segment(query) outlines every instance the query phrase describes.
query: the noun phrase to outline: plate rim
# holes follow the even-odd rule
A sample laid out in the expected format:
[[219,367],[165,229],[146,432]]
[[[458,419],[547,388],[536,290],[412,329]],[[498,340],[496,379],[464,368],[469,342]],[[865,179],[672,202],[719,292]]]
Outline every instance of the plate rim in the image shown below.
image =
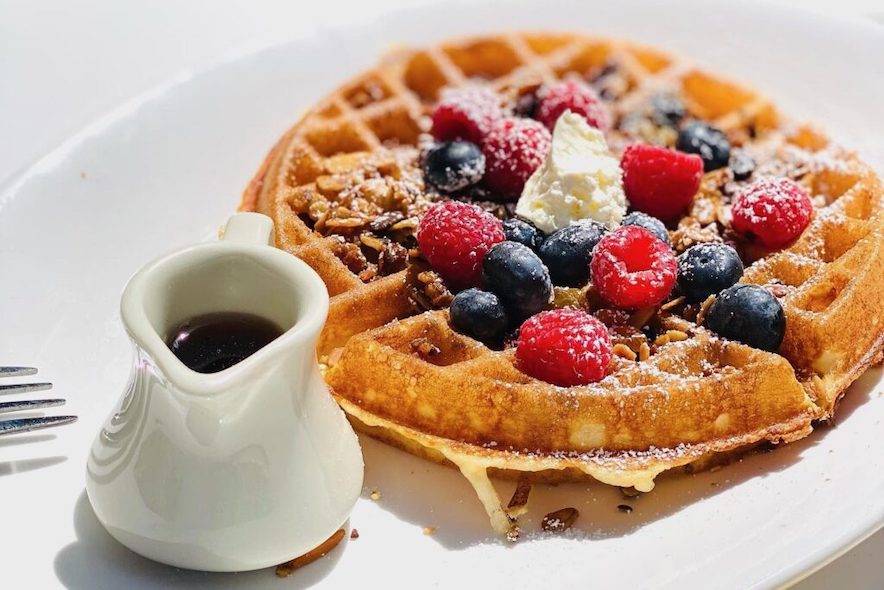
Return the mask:
[[[19,191],[32,178],[51,169],[77,151],[78,146],[91,137],[99,136],[131,117],[135,117],[142,107],[155,100],[163,100],[167,95],[199,78],[218,71],[231,64],[257,56],[263,52],[305,43],[329,30],[341,33],[364,28],[355,24],[345,23],[325,26],[310,32],[264,42],[239,44],[194,67],[180,69],[152,86],[125,99],[93,118],[41,155],[13,171],[0,181],[0,215],[16,198],[22,198]],[[831,537],[803,558],[792,562],[766,578],[757,582],[755,587],[787,587],[806,579],[852,550],[884,527],[884,506],[881,506],[874,517],[870,517],[866,525]],[[777,2],[770,4],[755,0],[751,0],[746,4],[775,10],[842,27],[860,27],[884,38],[884,26],[865,18],[849,15],[824,15],[809,9],[784,5]],[[399,8],[395,12],[400,19],[407,14],[417,14],[439,8],[446,3],[440,0],[416,7]],[[874,392],[884,381],[883,376],[871,387]],[[734,7],[723,0],[713,0],[717,4]],[[489,34],[496,29],[489,27]]]

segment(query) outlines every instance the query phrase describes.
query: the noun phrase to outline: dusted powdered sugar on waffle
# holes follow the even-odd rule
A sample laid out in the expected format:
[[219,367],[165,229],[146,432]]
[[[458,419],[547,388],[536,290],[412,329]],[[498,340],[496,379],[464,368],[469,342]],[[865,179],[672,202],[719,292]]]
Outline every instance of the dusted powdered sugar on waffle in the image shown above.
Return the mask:
[[[815,419],[830,417],[846,387],[880,357],[884,340],[884,256],[880,180],[854,153],[832,145],[819,131],[785,121],[766,97],[648,47],[584,36],[539,33],[490,36],[451,41],[430,48],[399,51],[321,101],[277,143],[244,196],[242,208],[267,213],[275,221],[277,246],[304,259],[321,275],[331,294],[329,318],[317,348],[330,367],[325,375],[342,407],[361,430],[428,459],[456,464],[473,485],[496,530],[505,534],[513,524],[488,478],[489,474],[543,481],[593,479],[648,491],[658,473],[765,441],[788,442],[808,435]],[[717,338],[691,320],[691,304],[634,311],[654,328],[638,335],[621,323],[610,324],[613,341],[636,347],[635,360],[613,355],[607,377],[589,385],[565,388],[532,379],[516,368],[513,348],[495,351],[451,329],[445,308],[452,296],[422,258],[410,258],[407,270],[372,274],[379,244],[392,243],[411,250],[420,216],[440,197],[423,183],[417,142],[430,130],[430,117],[444,89],[480,86],[498,91],[504,116],[532,112],[532,93],[575,75],[596,87],[612,117],[607,142],[615,154],[636,141],[672,148],[679,133],[673,122],[703,120],[724,132],[733,148],[750,155],[756,166],[738,181],[727,167],[705,174],[697,197],[670,235],[677,252],[706,241],[732,242],[748,264],[742,282],[767,286],[779,299],[788,317],[785,338],[776,355]],[[806,189],[817,208],[808,226],[794,242],[774,253],[734,234],[730,225],[732,201],[740,189],[763,175],[792,178]],[[456,198],[488,203],[481,191]],[[530,456],[503,449],[531,449]],[[595,293],[583,293],[584,301],[594,302]],[[501,216],[512,213],[496,203]]]

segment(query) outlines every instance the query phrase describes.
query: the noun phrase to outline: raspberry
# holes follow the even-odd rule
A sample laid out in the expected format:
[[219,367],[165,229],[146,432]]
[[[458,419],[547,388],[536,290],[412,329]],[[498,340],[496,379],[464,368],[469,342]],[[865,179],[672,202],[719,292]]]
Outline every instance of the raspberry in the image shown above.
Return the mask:
[[445,201],[433,205],[422,218],[418,228],[417,239],[421,252],[434,270],[438,272],[453,290],[480,286],[482,282],[482,263],[486,253],[494,244],[504,241],[505,237],[501,221],[474,205],[455,201]]
[[438,141],[467,140],[480,146],[493,122],[502,116],[499,96],[491,90],[478,87],[450,89],[444,91],[432,114],[432,134]]
[[789,179],[768,177],[759,179],[746,186],[737,194],[732,204],[733,229],[738,232],[755,236],[765,247],[773,249],[782,247],[797,238],[808,225],[813,214],[813,206],[808,193],[802,186]]
[[699,188],[703,173],[703,159],[698,155],[679,152],[660,147],[641,144],[634,144],[627,147],[621,159],[624,190],[632,208],[666,221],[671,221],[680,215],[692,201]]
[[609,119],[608,114],[597,93],[591,86],[576,80],[568,80],[549,87],[542,91],[539,103],[535,111],[535,118],[552,131],[559,117],[567,110],[583,116],[589,125],[605,132],[609,127]]
[[489,189],[505,198],[518,197],[521,193],[525,183],[534,171],[541,165],[550,149],[552,140],[550,132],[537,121],[521,118],[506,118],[494,122],[485,138],[482,148],[486,159],[484,182]]
[[517,367],[528,375],[561,386],[583,385],[601,380],[605,376],[612,357],[612,346],[609,334],[604,324],[586,312],[576,309],[566,308],[542,312],[526,320],[520,328],[516,349]]
[[671,248],[645,228],[634,226],[623,226],[602,238],[594,250],[591,265],[592,281],[602,298],[619,308],[634,309],[656,305],[663,301],[670,293],[676,280],[677,262]]

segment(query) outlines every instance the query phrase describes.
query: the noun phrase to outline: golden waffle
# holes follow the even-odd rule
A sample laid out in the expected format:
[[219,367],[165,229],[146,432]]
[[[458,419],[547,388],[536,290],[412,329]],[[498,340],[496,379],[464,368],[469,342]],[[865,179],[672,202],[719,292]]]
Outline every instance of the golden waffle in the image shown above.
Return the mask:
[[[332,299],[329,317],[318,351],[329,367],[326,377],[340,403],[358,428],[420,456],[456,465],[472,483],[498,532],[513,531],[514,514],[507,513],[487,475],[497,474],[543,481],[591,478],[647,492],[660,472],[765,441],[788,442],[808,435],[815,420],[829,418],[846,387],[881,356],[884,343],[884,223],[881,182],[869,167],[810,128],[790,125],[763,96],[646,47],[574,35],[516,34],[463,40],[428,49],[398,51],[320,102],[278,141],[244,195],[242,209],[265,213],[275,219],[277,245],[308,262],[326,282]],[[427,114],[442,88],[462,86],[476,78],[514,99],[525,91],[573,74],[592,78],[613,111],[616,126],[607,139],[616,152],[632,140],[672,146],[675,132],[652,125],[643,113],[650,96],[663,91],[680,97],[691,116],[712,122],[758,161],[757,174],[787,175],[807,186],[818,208],[810,226],[793,246],[773,254],[747,247],[742,256],[756,262],[747,268],[743,281],[767,286],[778,295],[788,318],[780,356],[716,337],[701,326],[704,309],[674,301],[657,310],[640,310],[614,332],[619,353],[607,378],[589,386],[562,388],[530,378],[513,367],[513,350],[496,351],[451,329],[444,309],[451,296],[432,271],[405,259],[417,221],[435,197],[425,188],[419,166],[419,141],[428,128]],[[679,252],[698,241],[727,239],[710,227],[728,224],[727,202],[736,185],[725,169],[707,173],[691,211],[671,234]],[[653,341],[628,327],[637,315],[656,326]]]

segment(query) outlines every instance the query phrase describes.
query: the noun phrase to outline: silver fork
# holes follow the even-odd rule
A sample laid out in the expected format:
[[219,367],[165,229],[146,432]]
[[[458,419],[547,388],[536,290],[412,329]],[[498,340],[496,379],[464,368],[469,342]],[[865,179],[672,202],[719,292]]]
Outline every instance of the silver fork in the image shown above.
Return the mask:
[[[0,436],[9,434],[26,432],[71,423],[77,420],[76,416],[62,416],[38,417],[0,420]],[[36,400],[23,400],[0,403],[0,414],[22,411],[28,411],[60,406],[65,403],[65,399],[38,399]],[[4,385],[0,385],[0,395],[27,393],[52,389],[52,383],[43,383],[27,383]],[[0,378],[11,377],[29,376],[37,373],[37,369],[30,367],[0,366]]]

